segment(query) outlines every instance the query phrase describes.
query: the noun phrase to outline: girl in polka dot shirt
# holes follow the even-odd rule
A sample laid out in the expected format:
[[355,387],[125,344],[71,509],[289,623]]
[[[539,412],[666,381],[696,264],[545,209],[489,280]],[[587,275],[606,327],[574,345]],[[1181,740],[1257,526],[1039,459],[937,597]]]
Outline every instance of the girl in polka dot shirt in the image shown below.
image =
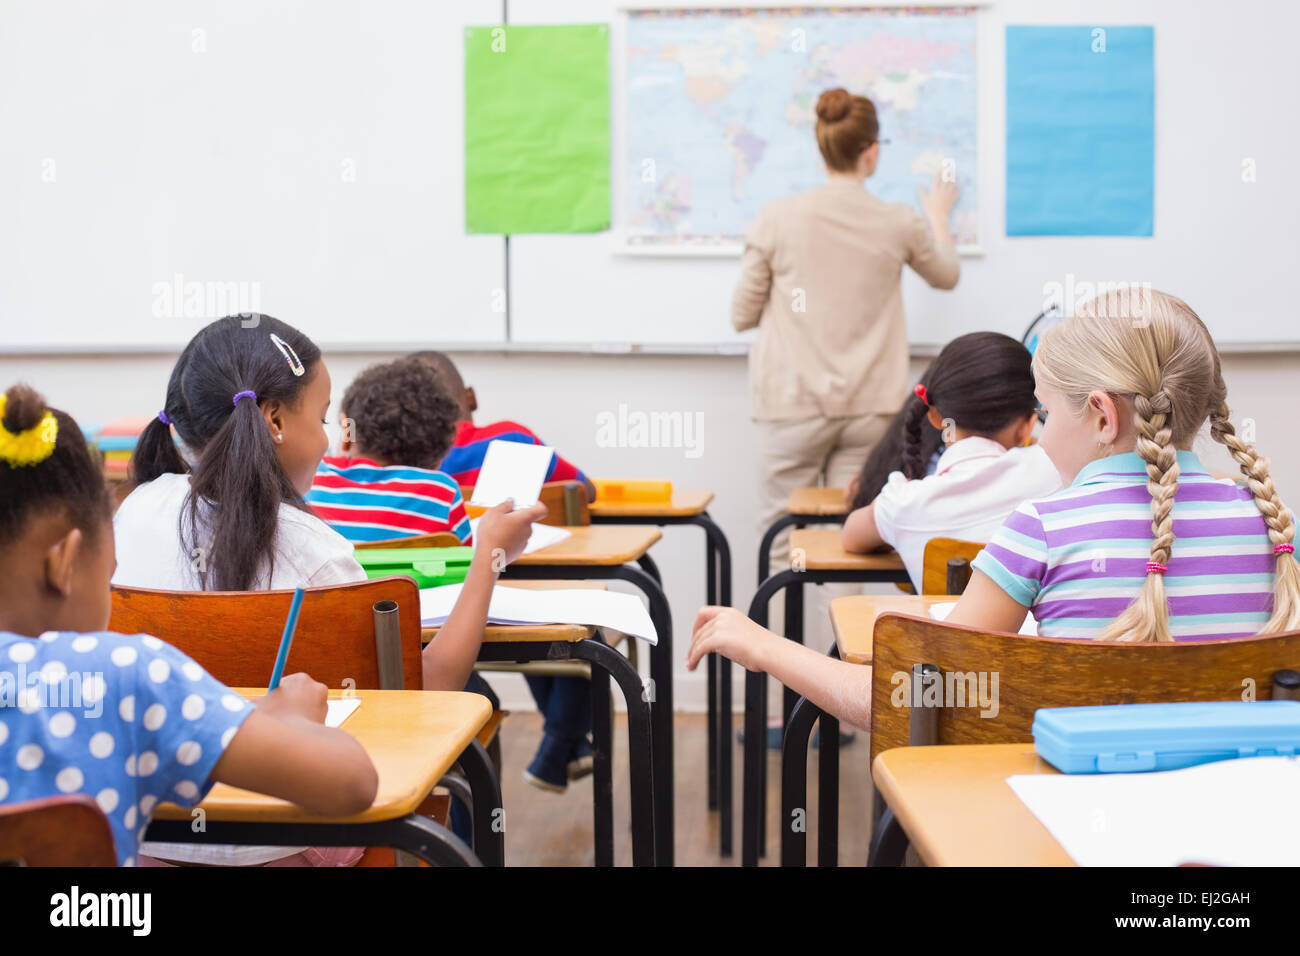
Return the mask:
[[0,805],[64,794],[84,794],[96,801],[110,822],[120,865],[132,865],[155,806],[164,801],[193,807],[217,781],[286,799],[318,814],[351,815],[371,805],[378,778],[368,755],[346,731],[324,727],[326,687],[301,674],[291,675],[255,706],[234,694],[185,655],[152,636],[105,633],[110,613],[110,580],[115,562],[109,502],[100,471],[73,419],[49,408],[32,389],[16,385],[0,397],[0,564],[6,571],[0,578]]

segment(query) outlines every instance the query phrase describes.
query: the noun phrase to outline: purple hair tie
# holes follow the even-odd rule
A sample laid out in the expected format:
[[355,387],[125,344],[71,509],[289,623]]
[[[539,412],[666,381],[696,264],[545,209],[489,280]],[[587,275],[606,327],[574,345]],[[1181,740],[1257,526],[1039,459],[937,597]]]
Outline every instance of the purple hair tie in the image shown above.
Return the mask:
[[245,390],[236,393],[233,398],[233,403],[236,407],[242,397],[250,397],[256,404],[257,400],[257,397],[255,392],[251,390]]
[[160,410],[157,416],[158,420],[165,425],[171,426],[169,425],[173,424],[166,414],[164,410]]

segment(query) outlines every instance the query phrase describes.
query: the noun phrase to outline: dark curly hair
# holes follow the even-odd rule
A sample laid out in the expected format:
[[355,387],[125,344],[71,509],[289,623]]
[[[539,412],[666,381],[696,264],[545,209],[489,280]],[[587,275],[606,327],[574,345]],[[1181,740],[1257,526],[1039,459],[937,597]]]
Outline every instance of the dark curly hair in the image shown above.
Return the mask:
[[39,515],[54,511],[61,512],[92,541],[107,526],[111,517],[111,506],[99,458],[88,446],[77,423],[66,412],[48,408],[43,398],[29,386],[17,383],[5,392],[5,407],[0,426],[13,436],[38,427],[48,412],[57,424],[53,450],[39,462],[22,465],[0,457],[0,548],[5,548],[22,537],[30,521]]
[[345,418],[352,420],[354,438],[361,455],[380,457],[386,464],[435,469],[452,445],[460,412],[459,405],[443,387],[436,372],[426,364],[410,357],[368,367],[350,384],[343,397],[341,408]]

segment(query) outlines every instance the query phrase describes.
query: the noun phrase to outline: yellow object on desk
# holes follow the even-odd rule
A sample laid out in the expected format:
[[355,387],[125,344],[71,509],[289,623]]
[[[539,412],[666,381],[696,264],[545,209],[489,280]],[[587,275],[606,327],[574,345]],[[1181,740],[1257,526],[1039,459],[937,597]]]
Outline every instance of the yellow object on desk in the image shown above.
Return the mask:
[[596,501],[605,504],[636,503],[655,504],[664,504],[671,501],[673,492],[672,482],[664,480],[622,480],[592,479],[596,490]]
[[686,517],[702,514],[715,497],[713,492],[704,490],[674,490],[666,500],[603,499],[599,497],[588,506],[592,517]]

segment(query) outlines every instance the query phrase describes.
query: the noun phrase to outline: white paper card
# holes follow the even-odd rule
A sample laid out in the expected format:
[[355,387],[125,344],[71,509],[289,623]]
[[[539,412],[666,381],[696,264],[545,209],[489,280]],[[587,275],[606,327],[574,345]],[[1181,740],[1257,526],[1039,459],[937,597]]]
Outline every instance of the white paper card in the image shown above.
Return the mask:
[[[934,604],[929,607],[929,616],[935,620],[945,620],[957,603],[953,601]],[[1030,636],[1038,636],[1036,619],[1031,614],[1027,614],[1024,622],[1019,630],[1019,634]]]
[[1178,770],[1151,773],[1066,775],[1038,774],[1009,776],[1007,783],[1072,858],[1082,866],[1173,866],[1190,862],[1229,866],[1293,866],[1300,857],[1300,830],[1294,826],[1296,806],[1300,804],[1300,763],[1292,757],[1257,757],[1214,762]]
[[361,705],[361,700],[358,696],[353,698],[331,699],[327,701],[327,714],[325,723],[327,727],[338,727]]
[[550,447],[496,439],[489,442],[470,503],[479,506],[492,507],[512,498],[516,510],[536,504],[554,453]]
[[[572,532],[565,528],[533,523],[531,527],[530,536],[521,554],[529,554],[559,542],[571,536]],[[478,517],[470,520],[471,532],[477,542]]]
[[[598,589],[533,590],[499,585],[494,588],[489,606],[488,621],[495,624],[578,624],[608,628],[656,644],[657,634],[648,612],[637,596]],[[420,600],[422,624],[429,627],[439,627],[446,621],[464,585],[456,584],[420,590]]]

